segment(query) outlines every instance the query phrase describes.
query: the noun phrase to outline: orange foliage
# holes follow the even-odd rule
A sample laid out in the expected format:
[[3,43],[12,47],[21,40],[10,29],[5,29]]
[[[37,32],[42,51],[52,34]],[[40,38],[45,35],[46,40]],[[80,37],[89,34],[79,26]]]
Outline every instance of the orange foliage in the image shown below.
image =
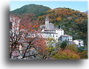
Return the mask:
[[84,20],[86,20],[81,17],[75,20],[77,23],[80,23],[84,21]]
[[34,32],[38,30],[40,25],[39,25],[38,21],[34,20],[33,21],[30,17],[33,15],[27,15],[27,18],[26,15],[24,19],[23,17],[20,24],[20,29],[24,29],[29,32]]
[[47,49],[46,44],[46,42],[44,38],[39,38],[35,40],[31,43],[36,47],[37,47],[40,53],[41,54],[45,54]]
[[59,17],[55,20],[60,21],[63,19],[60,17]]
[[87,59],[88,57],[88,52],[86,51],[82,51],[84,52],[80,52],[79,54],[82,59]]
[[75,52],[68,49],[64,49],[66,50],[60,50],[54,57],[54,58],[59,59],[79,59],[80,57],[78,53],[75,53]]

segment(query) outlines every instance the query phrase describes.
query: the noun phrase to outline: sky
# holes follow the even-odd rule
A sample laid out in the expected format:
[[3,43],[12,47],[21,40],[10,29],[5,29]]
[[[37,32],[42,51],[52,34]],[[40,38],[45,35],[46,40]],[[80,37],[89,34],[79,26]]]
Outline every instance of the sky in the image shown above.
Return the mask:
[[88,10],[88,1],[11,1],[10,4],[10,11],[14,10],[21,7],[25,5],[31,4],[35,4],[42,5],[49,7],[52,9],[60,7],[64,7],[69,8],[83,12],[86,12],[84,11]]

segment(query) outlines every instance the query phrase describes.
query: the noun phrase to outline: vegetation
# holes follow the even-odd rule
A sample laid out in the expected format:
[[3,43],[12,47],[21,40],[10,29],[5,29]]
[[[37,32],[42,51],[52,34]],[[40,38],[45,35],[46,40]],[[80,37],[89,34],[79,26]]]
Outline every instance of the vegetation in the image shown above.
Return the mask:
[[81,59],[85,59],[88,58],[88,54],[87,51],[83,51],[79,53]]
[[[83,12],[78,11],[68,8],[55,8],[57,9],[52,9],[47,11],[47,15],[49,16],[50,20],[50,22],[54,23],[55,26],[59,28],[61,25],[61,28],[65,30],[65,33],[73,36],[73,39],[80,39],[84,40],[85,45],[87,45],[87,24],[88,22],[87,21],[88,17],[87,19],[87,14]],[[46,15],[42,15],[44,16],[39,16],[38,19],[42,22],[40,23],[44,23],[44,19]]]
[[[76,45],[74,44],[70,44],[66,46],[66,49],[68,49],[75,52],[78,52],[78,49]],[[83,50],[84,50],[84,49],[83,48]]]
[[11,11],[11,14],[20,15],[18,16],[29,14],[35,14],[35,16],[37,16],[42,15],[47,13],[45,12],[51,8],[44,6],[40,5],[30,4],[31,5],[26,5],[13,11]]
[[[34,15],[27,15],[27,16],[21,19],[16,16],[14,16],[13,15],[12,20],[17,23],[18,21],[16,20],[20,20],[19,33],[20,34],[16,34],[16,32],[13,33],[12,31],[10,34],[10,57],[14,56],[12,57],[16,56],[14,52],[19,51],[17,52],[21,54],[18,56],[24,55],[20,58],[23,59],[27,57],[27,54],[26,56],[27,52],[29,55],[28,57],[31,56],[29,57],[33,56],[34,57],[35,56],[36,57],[37,53],[39,55],[43,55],[41,56],[45,55],[46,48],[46,44],[45,40],[40,36],[42,35],[38,36],[37,34],[40,30],[39,27],[39,23],[36,21],[30,19],[29,17],[32,17]],[[22,50],[22,53],[18,52],[21,50]],[[33,32],[35,36],[36,35],[34,38],[33,34]],[[33,53],[29,53],[28,52],[30,51],[31,52]],[[25,46],[24,44],[25,42]],[[21,45],[21,49],[20,47]],[[29,36],[31,37],[28,37]],[[22,40],[24,41],[21,41]]]
[[55,57],[53,58],[60,59],[79,59],[80,57],[78,54],[68,49],[60,51],[52,57]]
[[63,41],[60,46],[60,48],[65,49],[67,45],[67,42],[65,41]]
[[[24,59],[28,57],[28,58],[32,59],[36,58],[37,59],[86,59],[88,57],[87,54],[87,14],[79,11],[68,8],[61,8],[51,9],[48,7],[47,7],[40,5],[30,4],[32,5],[26,5],[20,8],[10,12],[12,16],[13,15],[17,15],[12,17],[14,17],[17,19],[13,22],[19,22],[16,20],[21,20],[20,22],[19,35],[18,35],[14,32],[15,33],[11,32],[10,37],[10,57],[11,59],[14,51],[18,51],[19,53],[19,48],[21,44],[22,48],[22,54],[20,54],[21,57],[22,55],[21,59]],[[42,30],[38,27],[40,27],[40,25],[44,24],[44,20],[46,15],[48,15],[50,19],[50,22],[54,23],[55,26],[59,28],[61,26],[65,31],[65,33],[73,36],[73,39],[80,39],[84,40],[85,46],[83,47],[76,47],[76,45],[72,44],[67,44],[69,43],[65,41],[61,43],[62,42],[57,42],[52,38],[45,39],[40,36],[40,38],[37,34]],[[35,36],[36,34],[36,37],[30,37],[34,33]],[[28,44],[25,47],[24,43]],[[17,56],[14,57],[16,57],[20,56],[19,55],[18,53]],[[20,42],[22,40],[25,42]],[[25,54],[29,54],[28,56]],[[14,33],[14,37],[13,35]],[[11,30],[11,27],[10,28]]]
[[24,15],[31,14],[35,15],[36,18],[32,19],[35,20],[39,20],[39,24],[44,24],[44,20],[46,15],[48,15],[50,19],[50,22],[54,23],[56,27],[60,27],[60,26],[64,29],[66,34],[72,35],[74,39],[80,39],[84,40],[85,45],[87,45],[87,25],[88,21],[86,20],[88,20],[87,15],[86,13],[75,10],[68,8],[61,8],[51,9],[48,7],[47,7],[40,5],[30,4],[32,5],[26,5],[20,8],[13,11],[11,11],[11,14],[19,15],[22,19],[24,16]]

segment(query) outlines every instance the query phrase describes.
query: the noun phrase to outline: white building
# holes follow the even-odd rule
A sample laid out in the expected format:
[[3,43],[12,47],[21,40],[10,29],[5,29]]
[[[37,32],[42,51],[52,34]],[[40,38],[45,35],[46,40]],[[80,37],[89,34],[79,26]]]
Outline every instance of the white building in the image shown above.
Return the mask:
[[62,29],[43,29],[41,33],[42,35],[42,37],[47,38],[52,38],[57,39],[62,35],[64,35],[64,30]]
[[62,35],[62,37],[61,35],[59,39],[62,41],[72,41],[73,39],[73,37],[69,35]]
[[76,43],[75,44],[79,47],[84,46],[84,44],[83,40],[80,39],[72,41]]
[[44,30],[43,28],[41,32],[43,38],[53,38],[58,40],[58,38],[62,35],[64,35],[64,30],[62,29],[54,29],[54,24],[50,23],[49,24],[49,20],[48,15],[45,20],[45,25],[43,25],[40,27],[44,26]]

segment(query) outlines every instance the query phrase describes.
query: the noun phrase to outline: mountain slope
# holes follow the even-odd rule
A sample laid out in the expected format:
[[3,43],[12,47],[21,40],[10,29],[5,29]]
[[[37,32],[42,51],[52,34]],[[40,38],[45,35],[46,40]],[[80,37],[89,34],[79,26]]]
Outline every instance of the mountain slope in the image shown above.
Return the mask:
[[[50,22],[54,23],[55,26],[60,27],[61,25],[61,28],[65,30],[65,34],[67,34],[72,35],[74,39],[80,39],[84,40],[85,44],[87,43],[87,25],[88,21],[87,14],[86,13],[75,10],[68,8],[55,8],[57,9],[48,10],[47,13],[48,17],[49,15]],[[39,16],[38,19],[42,22],[40,23],[44,23],[44,20],[46,15],[42,15],[44,16]]]
[[[61,8],[51,9],[48,7],[47,7],[40,5],[30,4],[32,5],[26,5],[20,8],[10,12],[12,13],[10,14],[14,14],[22,16],[22,15],[31,14],[35,14],[36,18],[32,20],[39,20],[40,25],[41,24],[42,24],[46,23],[44,22],[46,15],[48,15],[50,20],[50,22],[52,22],[56,27],[60,27],[61,25],[61,28],[65,30],[65,34],[72,35],[74,39],[80,39],[84,40],[85,45],[87,45],[87,25],[88,21],[87,14],[86,13],[75,10],[68,8]],[[31,16],[30,18],[32,18]]]
[[51,8],[44,6],[40,5],[30,4],[31,5],[26,5],[22,7],[15,10],[11,11],[11,14],[21,15],[30,14],[35,14],[35,16],[37,16],[41,15],[46,14],[46,10],[47,11]]

